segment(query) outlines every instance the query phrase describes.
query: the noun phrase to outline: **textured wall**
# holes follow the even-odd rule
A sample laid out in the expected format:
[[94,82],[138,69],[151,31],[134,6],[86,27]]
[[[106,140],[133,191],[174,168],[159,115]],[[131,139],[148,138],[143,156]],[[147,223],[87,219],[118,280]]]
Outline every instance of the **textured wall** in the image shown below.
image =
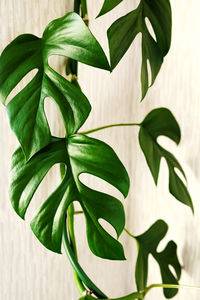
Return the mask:
[[[91,102],[93,110],[83,129],[88,129],[106,124],[120,122],[140,122],[151,109],[162,106],[170,108],[178,120],[182,130],[182,141],[178,148],[171,142],[161,138],[160,142],[175,154],[186,171],[189,188],[193,198],[195,210],[194,217],[188,208],[177,201],[168,193],[168,172],[165,162],[161,162],[161,170],[157,189],[155,186],[137,142],[138,128],[120,128],[110,129],[92,135],[109,143],[116,151],[127,168],[131,179],[131,187],[129,196],[124,202],[127,215],[127,228],[134,234],[140,234],[159,218],[164,219],[169,225],[169,231],[166,239],[158,248],[162,249],[171,237],[179,244],[178,253],[184,269],[181,283],[200,285],[200,249],[199,217],[200,213],[199,196],[200,161],[199,157],[200,141],[199,129],[200,121],[199,81],[200,77],[200,45],[198,41],[200,22],[198,14],[200,7],[199,1],[191,0],[189,4],[185,1],[172,1],[173,21],[173,33],[172,46],[154,86],[150,90],[145,100],[139,104],[140,94],[139,74],[140,70],[140,36],[111,75],[107,72],[88,67],[80,64],[79,77],[83,90]],[[42,201],[59,183],[58,168],[54,167],[40,187],[29,208],[25,222],[14,213],[8,198],[8,185],[10,157],[18,143],[9,128],[4,107],[0,105],[0,196],[0,300],[53,300],[60,299],[74,300],[79,298],[74,282],[72,269],[64,254],[57,255],[45,249],[36,239],[29,228],[30,219]],[[41,36],[44,27],[53,19],[61,16],[72,8],[72,0],[34,0],[0,0],[1,51],[13,38],[22,33],[27,32]],[[120,239],[126,248],[127,261],[123,263],[104,261],[93,256],[88,249],[86,241],[83,216],[77,215],[76,223],[81,264],[104,292],[113,297],[121,296],[134,290],[134,267],[136,255],[136,245],[124,233]],[[106,30],[112,22],[124,12],[128,12],[136,6],[137,1],[125,0],[111,13],[95,21],[95,17],[100,8],[102,1],[88,0],[90,23],[90,27],[107,52]],[[57,122],[58,112],[51,101],[46,101],[45,107],[53,134],[63,136],[62,122]],[[200,298],[200,292],[193,290],[182,290],[174,299],[178,300],[188,299],[195,300]],[[149,275],[149,283],[161,282],[157,265],[151,260]],[[91,178],[83,178],[91,185],[121,197],[117,192],[100,181],[96,182]],[[153,290],[146,299],[164,299],[161,290]],[[62,61],[57,59],[58,68],[61,72]]]

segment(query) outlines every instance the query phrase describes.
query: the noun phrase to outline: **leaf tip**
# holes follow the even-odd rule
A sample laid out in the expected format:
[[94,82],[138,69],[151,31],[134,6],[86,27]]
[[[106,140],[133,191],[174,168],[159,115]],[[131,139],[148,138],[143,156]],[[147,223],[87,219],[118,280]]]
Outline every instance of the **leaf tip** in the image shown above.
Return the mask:
[[148,88],[144,90],[142,90],[142,91],[141,100],[140,98],[140,103],[143,102],[143,101],[147,94]]
[[193,217],[195,213],[194,211],[194,207],[192,203],[191,202],[191,206],[190,207],[192,211]]
[[24,208],[20,208],[19,202],[17,206],[16,203],[18,203],[14,201],[16,200],[12,198],[12,193],[11,195],[9,191],[12,206],[17,215],[23,220],[25,220],[26,209],[23,207]]
[[46,235],[43,235],[43,233],[38,225],[37,219],[33,219],[30,224],[30,227],[32,231],[36,237],[43,246],[49,250],[58,254],[62,254],[61,249],[61,244],[56,243],[51,240],[47,240]]

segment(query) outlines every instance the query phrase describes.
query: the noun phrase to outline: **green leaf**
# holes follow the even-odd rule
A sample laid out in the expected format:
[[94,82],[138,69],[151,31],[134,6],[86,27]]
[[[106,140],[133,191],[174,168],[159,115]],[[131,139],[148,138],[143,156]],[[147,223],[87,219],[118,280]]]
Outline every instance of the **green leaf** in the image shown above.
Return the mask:
[[[178,284],[181,274],[181,266],[178,259],[177,254],[177,248],[176,244],[172,241],[169,242],[163,251],[157,253],[157,248],[160,242],[165,236],[167,232],[168,228],[167,224],[162,220],[158,220],[144,233],[136,237],[135,238],[138,244],[138,254],[135,273],[137,288],[139,290],[144,290],[147,284],[148,268],[148,260],[150,253],[157,262],[159,266],[162,278],[162,282],[166,284]],[[164,294],[166,298],[171,298],[177,294],[178,290],[176,289],[164,289]],[[169,266],[173,267],[176,274],[176,277],[170,269]]]
[[21,147],[17,149],[13,156],[12,161],[10,197],[13,206],[16,212],[23,218],[30,202],[38,186],[51,167],[56,163],[63,163],[68,167],[64,178],[60,185],[49,197],[42,205],[31,223],[31,228],[37,237],[44,246],[53,251],[60,253],[62,232],[65,213],[70,203],[74,201],[79,201],[83,209],[85,215],[87,226],[87,235],[89,247],[94,254],[101,257],[111,259],[124,259],[124,254],[122,245],[105,231],[99,222],[100,218],[104,219],[114,227],[118,237],[124,228],[125,218],[123,206],[120,201],[109,195],[91,189],[82,183],[79,179],[80,173],[88,173],[101,178],[115,187],[126,197],[129,187],[129,177],[123,165],[111,147],[101,141],[82,135],[72,135],[67,139],[52,138],[51,143],[32,157],[28,163],[26,163]]
[[97,17],[99,17],[105,14],[114,8],[120,3],[124,0],[104,0],[103,6],[102,7]]
[[50,142],[51,136],[49,127],[44,110],[44,100],[48,97],[55,101],[59,108],[63,118],[67,134],[73,134],[80,128],[87,118],[91,108],[87,99],[80,90],[56,72],[49,67],[48,60],[51,55],[58,55],[65,56],[89,65],[104,69],[109,70],[109,65],[106,57],[101,47],[82,20],[76,13],[68,13],[64,17],[54,20],[48,25],[43,34],[42,39],[30,34],[21,35],[8,45],[3,52],[0,58],[0,100],[4,105],[8,95],[13,89],[27,73],[35,69],[39,70],[34,77],[25,88],[16,95],[7,105],[7,109],[11,127],[15,133],[24,151],[27,160]]
[[[125,218],[122,203],[115,198],[100,192],[95,191],[85,186],[79,179],[80,174],[85,173],[92,174],[101,178],[115,187],[126,197],[129,189],[129,180],[125,169],[112,149],[104,143],[98,140],[81,135],[74,135],[69,138],[68,150],[72,172],[76,182],[76,185],[81,195],[81,201],[80,203],[83,209],[86,218],[88,242],[91,250],[93,253],[99,256],[115,259],[121,255],[121,259],[124,259],[121,246],[114,238],[109,237],[108,233],[102,228],[98,221],[101,217],[108,222],[114,227],[118,237],[124,228]],[[106,253],[110,252],[110,257]],[[94,203],[94,198],[95,200],[95,206]]]
[[[144,98],[150,85],[153,84],[160,69],[165,55],[166,55],[170,47],[171,39],[171,9],[169,0],[141,0],[139,6],[134,10],[114,22],[107,31],[108,36],[111,62],[111,68],[114,69],[126,52],[134,40],[138,33],[142,33],[142,57],[141,76],[142,98]],[[151,24],[156,37],[155,41],[146,25],[145,18],[148,18]],[[151,71],[151,81],[150,83],[148,72],[147,63],[149,60]]]
[[180,142],[181,135],[179,126],[176,120],[172,114],[168,109],[164,108],[159,108],[151,111],[145,118],[141,124],[141,127],[139,133],[139,140],[140,146],[145,156],[148,165],[152,174],[155,184],[157,184],[160,166],[160,161],[163,156],[167,163],[169,171],[169,189],[171,194],[178,200],[183,203],[187,205],[193,210],[193,206],[191,198],[187,188],[176,172],[177,168],[183,175],[185,177],[184,171],[176,159],[173,155],[158,144],[157,139],[160,136],[165,136],[171,139],[177,144]]

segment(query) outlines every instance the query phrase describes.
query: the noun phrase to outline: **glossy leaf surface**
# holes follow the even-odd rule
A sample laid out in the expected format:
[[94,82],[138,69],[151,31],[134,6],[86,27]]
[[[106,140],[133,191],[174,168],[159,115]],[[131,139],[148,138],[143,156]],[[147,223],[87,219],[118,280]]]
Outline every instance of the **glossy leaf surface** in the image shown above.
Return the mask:
[[78,130],[88,117],[91,108],[87,99],[80,90],[61,76],[50,67],[48,63],[48,58],[52,55],[59,55],[71,58],[92,66],[109,70],[109,65],[105,55],[101,47],[82,20],[76,13],[69,13],[63,17],[55,20],[48,25],[43,34],[42,39],[30,34],[21,35],[6,47],[0,58],[0,99],[4,105],[7,97],[24,76],[32,70],[37,69],[37,73],[24,89],[17,94],[7,105],[7,109],[11,127],[15,133],[24,151],[27,160],[50,142],[51,136],[49,127],[44,110],[44,100],[48,97],[55,101],[59,108],[63,118],[67,134],[73,134]]
[[120,3],[124,0],[104,0],[103,6],[102,7],[97,17],[101,16],[112,10],[114,8]]
[[17,213],[22,217],[24,217],[29,204],[38,186],[50,168],[56,163],[65,163],[67,167],[67,171],[61,184],[49,197],[42,205],[31,223],[31,228],[39,240],[49,249],[59,253],[61,246],[61,241],[64,218],[68,205],[74,201],[79,201],[83,209],[86,218],[88,243],[92,252],[96,255],[104,258],[113,259],[124,259],[124,255],[123,248],[120,243],[105,231],[98,221],[101,218],[110,223],[114,228],[119,237],[124,227],[125,219],[123,206],[120,201],[109,195],[91,189],[82,183],[79,179],[80,173],[88,173],[94,175],[103,179],[115,187],[126,197],[129,187],[129,177],[124,167],[111,147],[101,141],[82,135],[71,135],[68,139],[63,139],[53,138],[50,144],[32,157],[28,163],[25,163],[25,159],[21,148],[17,149],[13,156],[12,163],[10,195],[12,204]]
[[161,158],[164,157],[166,161],[169,171],[169,189],[171,194],[178,200],[183,203],[187,205],[193,210],[193,206],[192,201],[186,186],[176,172],[177,168],[183,175],[185,177],[184,171],[176,159],[173,155],[158,144],[157,139],[160,136],[165,136],[171,139],[177,144],[180,142],[181,135],[179,126],[176,120],[172,114],[168,109],[164,108],[158,108],[150,112],[145,118],[141,124],[141,127],[139,133],[139,142],[142,150],[144,154],[148,165],[152,174],[155,184],[157,184]]
[[125,222],[125,218],[122,203],[115,198],[100,192],[95,191],[85,186],[79,179],[79,175],[82,173],[88,173],[99,177],[106,181],[115,187],[126,197],[129,189],[129,179],[125,169],[112,149],[104,143],[98,140],[81,135],[74,135],[69,138],[68,151],[73,174],[79,192],[81,196],[81,200],[80,203],[83,209],[86,218],[88,242],[91,250],[100,257],[105,257],[106,253],[110,252],[111,258],[118,257],[120,252],[121,259],[124,259],[122,251],[121,245],[108,235],[98,222],[99,219],[102,218],[111,224],[115,229],[118,237],[123,230]]
[[[148,260],[150,253],[157,262],[159,266],[162,278],[162,282],[166,284],[178,284],[181,274],[181,266],[178,259],[177,254],[177,248],[176,244],[172,241],[169,242],[163,251],[157,253],[157,248],[160,242],[165,236],[167,232],[168,228],[167,224],[162,220],[158,220],[144,233],[136,237],[135,238],[138,244],[138,255],[136,264],[136,268],[135,272],[136,282],[138,290],[142,290],[146,288],[147,283],[148,269]],[[165,297],[170,298],[176,295],[178,289],[164,289],[164,293]],[[172,273],[169,267],[170,266],[174,269],[176,276]]]
[[[126,52],[134,40],[138,33],[142,33],[142,54],[141,77],[142,99],[145,97],[149,86],[153,84],[162,64],[164,56],[166,55],[170,47],[171,37],[171,11],[170,2],[167,0],[141,0],[139,6],[134,10],[114,22],[108,30],[108,35],[111,63],[111,68],[114,69]],[[156,39],[152,36],[146,23],[146,19],[147,17],[152,26]],[[149,61],[151,72],[151,81],[150,83],[147,64]]]

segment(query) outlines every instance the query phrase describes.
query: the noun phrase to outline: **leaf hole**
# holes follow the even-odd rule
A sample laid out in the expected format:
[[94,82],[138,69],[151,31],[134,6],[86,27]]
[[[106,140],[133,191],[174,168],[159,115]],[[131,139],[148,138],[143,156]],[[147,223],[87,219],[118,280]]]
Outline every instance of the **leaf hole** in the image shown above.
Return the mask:
[[[54,165],[53,165],[49,171],[47,173],[39,185],[31,201],[27,210],[26,216],[26,220],[30,220],[31,221],[32,219],[36,214],[38,210],[46,199],[55,191],[60,184],[61,183],[60,170],[60,164],[58,163]],[[26,193],[27,191],[28,185],[25,191]]]
[[52,135],[58,137],[65,137],[65,128],[63,120],[59,109],[56,103],[50,98],[45,98],[44,105],[44,109],[45,113],[50,129]]
[[52,55],[48,57],[48,63],[51,68],[61,75],[66,77],[65,72],[66,64],[68,59],[66,57],[62,56],[54,55]]
[[174,170],[177,175],[182,181],[187,187],[187,181],[183,174],[182,173],[178,168],[174,168]]
[[150,87],[152,84],[152,76],[151,67],[149,59],[148,58],[146,62],[147,64],[148,79],[148,86]]
[[100,225],[101,225],[103,229],[113,237],[117,239],[117,234],[113,226],[108,222],[102,218],[99,218],[98,221]]
[[6,105],[23,89],[27,86],[29,82],[33,79],[38,71],[39,70],[35,68],[35,69],[32,70],[26,74],[12,90],[9,94],[6,99]]
[[[74,204],[74,208],[75,212],[82,212],[83,211],[81,206],[79,202],[80,201],[75,201],[73,202]],[[83,214],[82,213],[82,215],[83,215]]]
[[116,188],[106,181],[94,175],[87,173],[81,173],[79,176],[79,180],[86,186],[96,191],[97,191],[108,194],[119,199],[119,200],[123,198],[120,192]]
[[159,266],[157,262],[152,255],[153,254],[149,255],[148,262],[148,280],[149,284],[150,278],[153,278],[153,281],[158,282],[160,282],[160,270]]
[[166,238],[167,232],[166,235],[160,240],[156,250],[157,253],[159,253],[163,252],[166,247]]
[[147,27],[149,32],[153,39],[157,42],[157,40],[154,30],[150,21],[148,17],[145,17],[145,23]]
[[175,142],[168,137],[163,135],[161,137],[160,135],[157,139],[158,144],[164,148],[166,149],[170,149],[167,151],[171,151],[173,152],[177,150],[177,146]]
[[171,273],[172,273],[175,278],[177,278],[177,277],[174,267],[170,264],[168,264],[169,269]]

